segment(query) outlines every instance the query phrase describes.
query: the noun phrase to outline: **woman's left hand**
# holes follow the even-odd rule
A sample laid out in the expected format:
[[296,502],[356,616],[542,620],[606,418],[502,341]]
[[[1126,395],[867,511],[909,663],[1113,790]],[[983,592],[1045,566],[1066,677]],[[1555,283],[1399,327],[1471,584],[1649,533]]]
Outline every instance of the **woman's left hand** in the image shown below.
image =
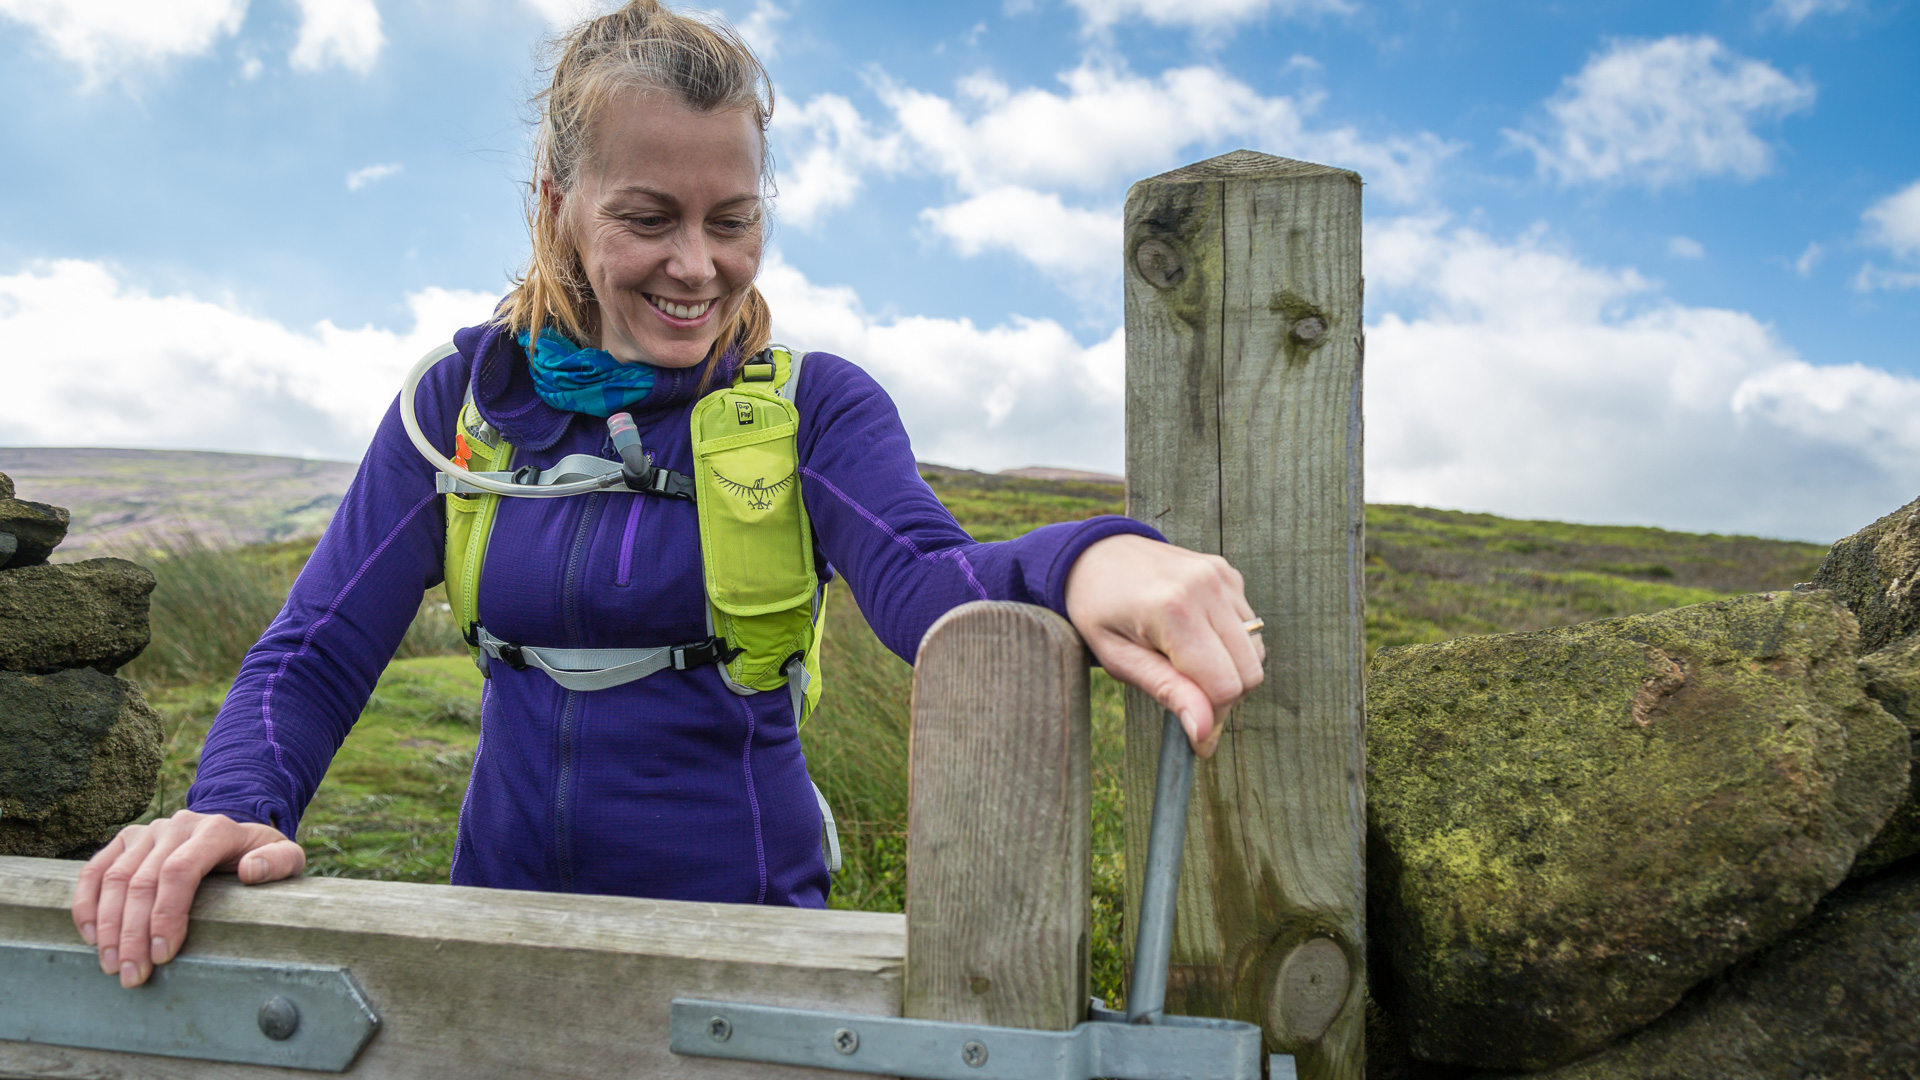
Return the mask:
[[1246,599],[1242,575],[1220,557],[1198,553],[1137,535],[1120,535],[1097,541],[1082,553],[1069,572],[1065,595],[1069,618],[1109,674],[1144,691],[1178,716],[1198,756],[1211,757],[1219,738],[1218,712],[1234,704],[1263,681],[1264,644],[1244,626],[1255,617]]

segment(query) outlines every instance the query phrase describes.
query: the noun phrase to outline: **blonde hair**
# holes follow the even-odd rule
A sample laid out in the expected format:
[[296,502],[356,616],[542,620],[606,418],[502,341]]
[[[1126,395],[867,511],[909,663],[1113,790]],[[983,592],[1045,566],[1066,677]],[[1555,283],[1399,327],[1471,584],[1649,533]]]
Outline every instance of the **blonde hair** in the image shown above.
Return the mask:
[[[530,263],[496,314],[496,321],[517,332],[537,333],[550,326],[583,344],[599,339],[599,313],[574,240],[540,186],[544,177],[562,194],[571,191],[592,154],[594,125],[611,100],[634,89],[667,92],[692,111],[707,112],[752,108],[759,123],[763,195],[772,190],[772,162],[765,135],[773,110],[773,89],[764,69],[740,36],[729,26],[677,14],[654,0],[631,0],[618,10],[583,23],[553,43],[557,55],[551,85],[533,99],[540,112],[535,139],[535,177],[530,186],[527,211],[531,240]],[[757,287],[749,283],[744,301],[718,336],[704,364],[702,387],[729,346],[745,357],[765,348],[771,337],[771,311]]]

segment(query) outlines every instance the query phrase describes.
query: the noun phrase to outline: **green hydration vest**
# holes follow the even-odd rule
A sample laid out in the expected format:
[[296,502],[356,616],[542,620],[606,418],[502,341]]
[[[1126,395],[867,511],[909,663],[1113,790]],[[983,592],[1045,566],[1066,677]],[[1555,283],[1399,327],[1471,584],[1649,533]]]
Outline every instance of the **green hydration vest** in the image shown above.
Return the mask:
[[[448,601],[479,667],[486,672],[489,656],[523,668],[531,662],[571,689],[599,689],[662,671],[716,663],[729,690],[745,695],[787,687],[793,697],[797,722],[809,715],[820,698],[821,599],[809,520],[801,495],[797,441],[799,413],[794,398],[803,359],[777,344],[743,364],[731,385],[703,396],[691,411],[691,431],[695,470],[692,478],[653,466],[634,442],[625,471],[625,486],[646,495],[692,499],[697,509],[710,639],[686,645],[614,650],[564,650],[507,643],[487,633],[478,619],[478,586],[501,495],[461,487],[457,478],[442,475],[440,486],[446,493],[445,583]],[[622,471],[622,463],[573,454],[548,470],[513,469],[514,448],[480,415],[469,389],[457,422],[455,463],[474,473],[530,485],[564,483]]]

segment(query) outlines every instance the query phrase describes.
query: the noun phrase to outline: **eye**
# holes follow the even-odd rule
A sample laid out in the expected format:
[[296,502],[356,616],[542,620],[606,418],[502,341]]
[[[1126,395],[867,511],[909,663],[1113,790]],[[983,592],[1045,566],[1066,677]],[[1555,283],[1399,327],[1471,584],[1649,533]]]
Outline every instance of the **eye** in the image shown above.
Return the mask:
[[642,212],[623,216],[622,220],[631,228],[643,231],[656,231],[666,227],[670,224],[670,220],[666,215],[656,212]]

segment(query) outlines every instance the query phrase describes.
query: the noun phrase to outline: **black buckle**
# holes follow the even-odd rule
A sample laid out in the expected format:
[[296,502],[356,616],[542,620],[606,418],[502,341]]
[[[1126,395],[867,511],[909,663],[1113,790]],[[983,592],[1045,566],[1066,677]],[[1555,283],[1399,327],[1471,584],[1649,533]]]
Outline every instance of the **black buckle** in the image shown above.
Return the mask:
[[761,352],[743,365],[742,372],[742,382],[772,382],[778,371],[772,359],[772,350],[769,348]]
[[461,635],[466,644],[470,647],[479,648],[478,632],[479,623],[471,622],[461,631]]
[[695,501],[695,488],[693,478],[662,467],[650,465],[636,477],[632,469],[623,470],[623,478],[630,489],[645,494]]
[[671,647],[672,669],[682,671],[712,663],[726,664],[731,662],[745,650],[738,648],[730,648],[726,640],[718,636],[712,636],[704,641]]
[[499,658],[515,671],[525,671],[529,665],[525,661],[521,645],[509,642],[503,642],[498,647]]
[[537,466],[527,465],[516,469],[511,478],[511,482],[516,485],[537,485],[541,471]]

